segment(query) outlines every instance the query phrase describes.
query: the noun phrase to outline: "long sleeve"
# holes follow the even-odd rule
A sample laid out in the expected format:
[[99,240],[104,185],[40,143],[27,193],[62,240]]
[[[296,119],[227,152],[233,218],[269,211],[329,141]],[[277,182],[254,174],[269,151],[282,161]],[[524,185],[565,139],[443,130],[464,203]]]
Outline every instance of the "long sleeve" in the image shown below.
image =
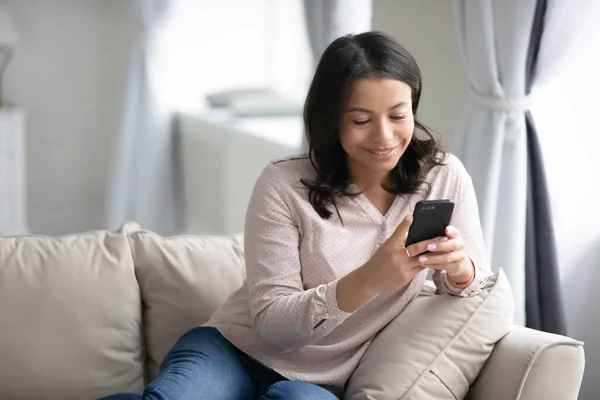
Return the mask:
[[[368,303],[351,313],[340,311],[336,297],[338,280],[370,260],[378,247],[423,197],[421,192],[408,196],[398,196],[384,216],[364,195],[336,198],[338,212],[328,219],[320,218],[311,204],[307,189],[300,183],[301,179],[314,180],[318,173],[306,154],[275,161],[266,167],[254,187],[246,215],[245,242],[246,278],[242,286],[213,314],[205,325],[215,327],[233,345],[259,362],[289,379],[307,381],[341,390],[355,370],[367,348],[366,344],[399,315],[421,290],[425,278],[423,274],[398,290],[374,296]],[[469,177],[458,159],[451,156],[448,165],[435,166],[427,173],[428,199],[455,199],[456,208],[453,222],[465,236],[470,256],[477,266],[477,279],[482,282],[488,268],[473,188]],[[459,296],[467,296],[477,291],[477,283],[461,293],[451,292],[451,288],[444,286],[446,278],[441,274],[436,278],[440,291]]]
[[255,334],[275,353],[286,353],[310,344],[327,335],[347,318],[350,314],[340,310],[337,304],[336,295],[337,280],[311,289],[304,289],[299,252],[300,233],[286,200],[285,186],[280,183],[278,169],[271,164],[264,169],[254,188],[247,212],[245,230],[245,255],[250,307],[253,320]]
[[470,285],[464,288],[457,288],[450,283],[445,271],[435,271],[433,278],[439,293],[445,293],[458,296],[467,297],[474,296],[480,292],[484,282],[491,274],[480,222],[478,206],[475,192],[471,178],[461,162],[456,157],[452,157],[450,162],[456,184],[454,203],[455,207],[451,224],[459,230],[466,244],[466,251],[475,266],[475,277]]

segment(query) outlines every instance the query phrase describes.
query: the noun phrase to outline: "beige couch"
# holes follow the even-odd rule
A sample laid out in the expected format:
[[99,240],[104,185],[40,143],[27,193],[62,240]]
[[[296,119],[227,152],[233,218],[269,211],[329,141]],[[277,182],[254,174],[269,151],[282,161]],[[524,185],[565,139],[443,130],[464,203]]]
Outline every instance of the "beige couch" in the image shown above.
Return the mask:
[[[147,379],[154,377],[162,358],[181,334],[204,321],[245,278],[241,237],[188,237],[163,238],[149,232],[140,231],[136,224],[130,222],[118,232],[99,231],[61,237],[32,236],[0,238],[0,398],[13,400],[32,399],[93,399],[115,392],[140,392]],[[501,400],[577,399],[584,367],[583,344],[573,339],[515,327],[496,346],[466,398],[472,399]]]

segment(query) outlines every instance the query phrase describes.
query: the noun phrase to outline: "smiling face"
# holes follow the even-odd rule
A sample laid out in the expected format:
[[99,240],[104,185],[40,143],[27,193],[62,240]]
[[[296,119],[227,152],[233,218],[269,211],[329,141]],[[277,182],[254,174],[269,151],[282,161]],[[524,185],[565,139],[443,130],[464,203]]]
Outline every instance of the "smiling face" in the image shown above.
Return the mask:
[[338,128],[341,144],[346,154],[350,176],[354,183],[363,188],[379,185],[384,181],[388,173],[396,166],[411,140],[414,132],[414,119],[412,111],[411,87],[403,82],[392,79],[375,79],[369,78],[358,80],[351,85],[341,116]]

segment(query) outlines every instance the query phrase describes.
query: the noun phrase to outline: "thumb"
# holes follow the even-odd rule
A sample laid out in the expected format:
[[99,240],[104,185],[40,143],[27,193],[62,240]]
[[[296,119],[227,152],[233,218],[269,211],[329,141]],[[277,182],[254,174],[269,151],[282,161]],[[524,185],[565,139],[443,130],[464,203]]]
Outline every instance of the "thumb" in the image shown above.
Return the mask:
[[445,231],[448,238],[449,239],[454,239],[460,235],[460,233],[456,227],[452,226],[448,226]]
[[407,215],[398,226],[392,235],[395,239],[401,240],[402,243],[405,243],[406,237],[408,233],[410,227],[413,221],[413,216],[411,215]]

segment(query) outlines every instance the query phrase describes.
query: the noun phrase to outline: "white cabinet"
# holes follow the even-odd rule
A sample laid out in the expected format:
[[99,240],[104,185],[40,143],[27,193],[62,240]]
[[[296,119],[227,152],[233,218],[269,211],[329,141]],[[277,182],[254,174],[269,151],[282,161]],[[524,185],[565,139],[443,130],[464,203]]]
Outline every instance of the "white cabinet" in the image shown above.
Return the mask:
[[24,136],[25,122],[25,111],[17,108],[0,108],[0,235],[17,235],[27,233],[26,209],[27,205],[26,190],[25,156],[25,140]]
[[183,174],[185,201],[185,221],[184,232],[190,234],[212,234],[225,235],[243,232],[247,205],[255,183],[264,167],[272,160],[299,154],[302,142],[302,116],[294,117],[242,118],[220,121],[209,116],[190,113],[179,115],[179,129],[183,162]]

